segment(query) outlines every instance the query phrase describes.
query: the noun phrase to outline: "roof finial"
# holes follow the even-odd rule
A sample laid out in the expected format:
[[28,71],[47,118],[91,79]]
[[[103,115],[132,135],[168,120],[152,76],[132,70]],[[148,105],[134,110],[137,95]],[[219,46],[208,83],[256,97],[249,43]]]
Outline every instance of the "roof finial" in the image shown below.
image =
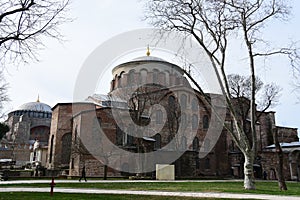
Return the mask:
[[40,102],[39,95],[38,93],[38,97],[36,102]]
[[148,44],[147,48],[147,52],[146,55],[149,56],[150,56],[150,49]]

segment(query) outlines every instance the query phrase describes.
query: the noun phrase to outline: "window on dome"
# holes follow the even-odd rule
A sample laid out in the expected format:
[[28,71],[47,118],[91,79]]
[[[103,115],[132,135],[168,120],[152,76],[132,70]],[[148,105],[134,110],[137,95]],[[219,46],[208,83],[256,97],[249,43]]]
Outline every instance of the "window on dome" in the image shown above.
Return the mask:
[[128,74],[127,85],[129,85],[129,86],[134,84],[135,78],[134,79],[135,73],[135,71],[134,70],[130,70]]
[[194,151],[198,151],[199,149],[199,141],[198,137],[195,137],[193,141],[193,149]]
[[142,69],[140,72],[140,78],[139,76],[140,80],[140,84],[145,84],[147,80],[147,73],[148,73],[146,69]]
[[174,96],[170,95],[172,96],[169,96],[168,103],[171,110],[174,110],[175,108],[175,101],[176,101]]
[[170,72],[169,71],[165,71],[165,83],[167,87],[170,83],[170,78],[169,74]]
[[194,114],[192,117],[192,129],[194,130],[198,128],[198,116]]
[[154,69],[153,72],[153,83],[158,83],[158,75],[159,71],[156,69]]
[[209,127],[209,119],[208,115],[204,115],[203,118],[203,129],[208,129]]
[[159,84],[164,85],[166,85],[166,74],[164,72],[160,72],[159,75]]
[[180,106],[181,104],[181,109],[186,109],[187,107],[187,96],[184,94],[182,94],[180,98],[180,103],[181,101]]
[[180,117],[180,121],[183,129],[185,129],[187,125],[187,115],[183,112]]
[[182,136],[181,139],[181,150],[187,150],[187,138],[184,136]]
[[156,113],[156,123],[158,124],[162,124],[163,120],[163,112],[161,110],[157,110]]
[[192,111],[197,111],[198,109],[198,101],[195,97],[192,101]]

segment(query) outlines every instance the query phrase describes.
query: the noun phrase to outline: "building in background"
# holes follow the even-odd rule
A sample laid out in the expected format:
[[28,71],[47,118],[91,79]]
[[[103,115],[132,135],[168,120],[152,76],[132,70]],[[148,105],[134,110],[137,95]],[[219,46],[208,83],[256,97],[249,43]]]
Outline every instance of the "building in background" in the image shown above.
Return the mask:
[[33,148],[33,144],[37,139],[39,141],[39,145],[41,148],[47,147],[49,138],[51,122],[52,115],[52,111],[50,106],[44,103],[40,102],[38,97],[37,102],[32,102],[26,103],[22,105],[8,114],[8,119],[4,122],[10,127],[10,131],[6,133],[4,137],[1,142],[1,151],[0,158],[11,159],[16,162],[16,166],[22,166],[30,161],[30,154]]

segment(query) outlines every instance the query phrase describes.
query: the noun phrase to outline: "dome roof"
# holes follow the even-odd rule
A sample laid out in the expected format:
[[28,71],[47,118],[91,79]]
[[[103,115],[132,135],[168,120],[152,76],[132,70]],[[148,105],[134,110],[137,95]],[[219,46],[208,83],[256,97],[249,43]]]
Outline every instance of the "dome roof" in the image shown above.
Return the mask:
[[161,59],[161,58],[153,56],[141,56],[143,57],[139,57],[132,60],[133,61],[164,61],[165,63],[165,60]]
[[26,110],[27,111],[31,111],[46,112],[50,112],[52,113],[51,107],[48,105],[44,103],[38,102],[28,102],[30,103],[26,103],[22,105],[14,111]]

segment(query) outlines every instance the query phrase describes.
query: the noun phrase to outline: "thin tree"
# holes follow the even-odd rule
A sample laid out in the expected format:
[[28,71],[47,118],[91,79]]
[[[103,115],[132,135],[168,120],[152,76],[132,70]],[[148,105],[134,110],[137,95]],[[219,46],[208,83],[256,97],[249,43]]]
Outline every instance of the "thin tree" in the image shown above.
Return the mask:
[[1,70],[0,73],[0,119],[4,117],[5,113],[3,111],[4,103],[9,101],[8,94],[7,95],[8,89],[8,84],[5,80],[3,76],[3,72]]
[[278,177],[277,175],[279,189],[282,190],[287,190],[287,186],[285,180],[283,164],[283,152],[280,144],[278,138],[278,129],[275,127],[272,131],[274,143],[275,145],[275,150],[277,154],[278,160],[277,171]]
[[294,91],[296,95],[296,97],[298,101],[299,104],[300,100],[300,77],[299,79],[300,75],[300,69],[296,68],[294,68],[293,73],[294,79],[293,83],[294,89]]
[[[236,110],[238,108],[239,116],[243,118],[243,122],[245,123],[247,118],[250,111],[250,106],[245,104],[245,101],[242,99],[250,100],[251,94],[251,77],[248,77],[237,74],[229,74],[227,77],[231,97],[236,103],[237,101]],[[276,106],[279,100],[281,89],[279,86],[273,83],[264,84],[259,77],[255,77],[256,84],[256,89],[255,91],[256,101],[255,103],[257,108],[256,117],[257,118],[256,122],[258,122],[260,117],[261,117],[261,113],[265,112],[267,110]]]
[[[236,106],[237,112],[241,118],[242,126],[246,134],[249,135],[248,124],[247,120],[249,115],[250,108],[249,101],[249,97],[251,97],[251,77],[242,76],[237,74],[231,74],[227,76],[230,90],[232,97],[236,102]],[[274,107],[277,104],[281,89],[280,87],[273,83],[268,84],[264,84],[257,76],[256,79],[256,92],[255,90],[257,110],[256,115],[256,123],[259,122],[263,113],[270,108]],[[277,127],[270,127],[273,139],[275,146],[278,159],[277,172],[278,176],[278,183],[280,190],[287,190],[287,187],[285,181],[283,170],[283,152],[278,140]]]
[[16,65],[21,62],[27,63],[31,59],[37,60],[38,58],[37,51],[41,49],[44,45],[44,39],[47,37],[53,38],[61,40],[62,36],[59,30],[59,26],[69,20],[66,16],[66,12],[69,4],[69,0],[0,0],[0,61],[3,66],[8,63]]
[[0,123],[0,142],[3,137],[4,137],[5,133],[6,133],[10,130],[9,126],[1,122]]
[[[210,0],[192,0],[188,1],[182,0],[154,0],[147,3],[146,19],[154,26],[167,31],[179,31],[191,36],[195,39],[209,57],[224,95],[226,99],[228,110],[233,120],[236,131],[229,131],[233,139],[242,152],[245,158],[244,169],[244,189],[255,189],[253,173],[253,164],[257,148],[255,124],[256,120],[255,107],[255,93],[256,89],[255,72],[255,58],[261,56],[267,56],[279,54],[287,54],[291,60],[292,65],[295,65],[295,59],[299,58],[295,48],[283,48],[271,51],[264,49],[260,52],[255,52],[256,48],[255,43],[262,40],[257,33],[262,30],[265,23],[270,19],[286,17],[289,13],[289,8],[285,2],[273,0],[237,1],[227,0],[208,1]],[[228,82],[225,72],[228,46],[232,40],[233,33],[236,37],[242,35],[241,42],[246,46],[249,63],[249,69],[251,76],[251,95],[250,99],[251,127],[251,135],[252,145],[242,127],[231,99]]]

